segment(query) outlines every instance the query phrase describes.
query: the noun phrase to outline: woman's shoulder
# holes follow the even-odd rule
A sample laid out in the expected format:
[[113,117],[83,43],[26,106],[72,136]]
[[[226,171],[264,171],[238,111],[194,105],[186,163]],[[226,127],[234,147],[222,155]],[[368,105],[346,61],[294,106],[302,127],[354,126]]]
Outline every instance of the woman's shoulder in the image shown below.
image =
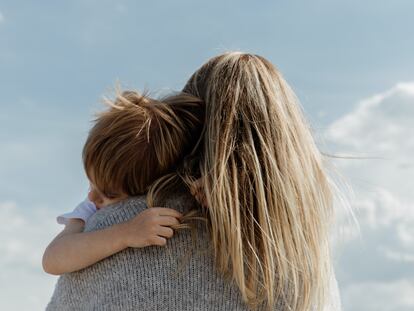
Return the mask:
[[147,208],[146,197],[145,195],[129,197],[121,201],[114,203],[108,205],[97,210],[88,220],[85,225],[84,232],[92,231],[104,228],[117,223],[123,222],[127,220],[143,210]]
[[[114,224],[123,222],[128,220],[144,210],[148,208],[147,199],[147,194],[129,197],[121,201],[109,205],[100,209],[89,218],[85,226],[84,232],[91,231],[105,228]],[[168,195],[164,201],[165,203],[162,207],[166,207],[174,209],[182,213],[186,212],[197,206],[196,201],[189,192],[177,192]]]

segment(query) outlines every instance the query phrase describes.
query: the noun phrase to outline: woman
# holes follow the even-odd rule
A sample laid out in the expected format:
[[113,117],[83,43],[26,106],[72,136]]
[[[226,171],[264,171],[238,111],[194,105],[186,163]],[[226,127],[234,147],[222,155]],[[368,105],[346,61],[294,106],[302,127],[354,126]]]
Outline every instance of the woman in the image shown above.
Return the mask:
[[[196,239],[185,230],[181,230],[170,239],[166,247],[152,246],[138,249],[128,248],[83,270],[65,275],[59,279],[50,307],[57,305],[75,306],[83,310],[216,310],[340,310],[339,293],[331,261],[329,242],[330,229],[333,219],[333,188],[326,170],[324,160],[317,148],[294,93],[275,67],[261,56],[239,52],[228,52],[212,58],[194,73],[182,90],[204,101],[205,119],[201,136],[190,153],[184,157],[176,172],[162,177],[153,184],[146,196],[132,197],[98,211],[86,225],[85,231],[98,230],[129,219],[149,206],[169,206],[186,215],[186,224],[175,225],[175,229],[192,228]],[[188,192],[195,194],[197,201]]]

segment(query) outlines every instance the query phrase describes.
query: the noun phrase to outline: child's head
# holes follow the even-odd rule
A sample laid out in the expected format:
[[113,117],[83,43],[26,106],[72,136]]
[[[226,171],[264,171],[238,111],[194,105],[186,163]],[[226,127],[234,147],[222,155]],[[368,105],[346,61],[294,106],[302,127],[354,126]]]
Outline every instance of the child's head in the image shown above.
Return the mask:
[[106,110],[99,113],[85,143],[82,154],[84,169],[93,187],[104,196],[109,199],[145,194],[153,182],[162,176],[175,170],[180,161],[191,149],[198,137],[197,132],[201,132],[204,116],[204,112],[201,100],[186,93],[178,93],[156,100],[135,91],[125,91],[121,93],[118,91],[115,101],[104,100],[110,107]]

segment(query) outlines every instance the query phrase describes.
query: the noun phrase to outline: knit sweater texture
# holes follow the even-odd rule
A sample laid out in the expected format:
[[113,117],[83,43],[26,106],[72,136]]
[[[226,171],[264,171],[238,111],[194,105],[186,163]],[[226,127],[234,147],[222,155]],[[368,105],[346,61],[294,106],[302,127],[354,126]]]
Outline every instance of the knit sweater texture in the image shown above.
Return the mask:
[[[128,248],[104,259],[88,267],[75,272],[63,274],[58,279],[51,299],[47,306],[45,311],[64,310],[101,311],[128,310],[170,310],[175,311],[198,310],[233,310],[248,311],[249,309],[243,301],[239,290],[235,283],[224,279],[215,268],[210,240],[204,222],[197,222],[196,237],[194,242],[190,230],[184,229],[176,231],[172,237],[168,239],[166,246],[149,246],[141,248]],[[84,232],[100,230],[115,224],[126,221],[147,208],[145,196],[136,196],[107,206],[99,210],[89,218],[85,226]],[[177,194],[167,205],[183,213],[198,206],[190,194]],[[339,292],[335,278],[333,274],[332,300],[325,310],[336,311],[340,310]],[[289,310],[280,302],[275,305],[274,310],[281,311]]]

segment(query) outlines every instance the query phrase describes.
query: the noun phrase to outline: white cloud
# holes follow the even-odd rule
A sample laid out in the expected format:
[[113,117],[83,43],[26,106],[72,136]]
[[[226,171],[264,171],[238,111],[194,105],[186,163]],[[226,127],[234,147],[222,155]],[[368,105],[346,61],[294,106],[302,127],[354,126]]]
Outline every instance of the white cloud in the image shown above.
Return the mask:
[[[411,174],[414,172],[414,163],[412,157],[414,153],[414,82],[412,83],[400,83],[390,90],[362,101],[355,110],[331,124],[326,134],[326,139],[340,151],[379,158],[367,163],[367,161],[342,161],[344,169],[350,164],[352,170],[363,168],[366,176],[373,175],[374,179],[378,177],[382,180],[377,171],[370,171],[374,169],[386,170],[386,176],[391,177],[387,186],[394,186],[398,187],[403,179],[399,177],[395,170]],[[410,189],[402,187],[411,193]]]
[[349,242],[341,251],[340,261],[337,266],[340,285],[346,310],[414,310],[414,271],[412,267],[414,260],[414,125],[414,82],[398,84],[389,90],[361,101],[354,110],[332,123],[325,134],[326,143],[334,149],[334,154],[369,157],[365,159],[334,159],[335,165],[352,186],[355,195],[352,202],[361,228],[361,239]]
[[54,212],[46,208],[33,206],[23,209],[17,206],[15,202],[9,201],[0,203],[0,217],[3,223],[0,227],[0,268],[2,272],[0,276],[0,310],[44,310],[44,309],[52,294],[57,277],[45,273],[42,269],[41,259],[44,250],[48,243],[59,230],[59,225],[55,224]]
[[[414,87],[414,83],[400,83],[388,91],[371,97],[360,102],[355,110],[331,124],[326,133],[325,139],[334,148],[336,153],[340,154],[370,157],[372,159],[341,159],[336,161],[337,166],[359,187],[354,190],[365,193],[386,190],[405,204],[411,205],[414,201],[413,185],[412,180],[414,176]],[[410,214],[414,214],[414,209],[407,209]]]
[[[396,148],[388,149],[383,147],[382,142],[378,139],[385,140],[384,143],[388,144],[392,143],[392,138],[402,139],[411,143],[410,146],[412,149],[413,138],[404,136],[406,130],[413,134],[414,128],[412,121],[414,113],[414,82],[411,83],[400,83],[391,89],[385,92],[361,101],[356,109],[333,123],[328,131],[328,135],[331,140],[355,149],[379,152],[385,152],[387,151],[394,152],[398,150]],[[395,144],[390,146],[396,146]]]
[[370,282],[353,284],[342,292],[342,301],[345,310],[352,311],[409,311],[413,310],[414,304],[414,287],[413,283],[406,280],[399,280],[394,282]]

